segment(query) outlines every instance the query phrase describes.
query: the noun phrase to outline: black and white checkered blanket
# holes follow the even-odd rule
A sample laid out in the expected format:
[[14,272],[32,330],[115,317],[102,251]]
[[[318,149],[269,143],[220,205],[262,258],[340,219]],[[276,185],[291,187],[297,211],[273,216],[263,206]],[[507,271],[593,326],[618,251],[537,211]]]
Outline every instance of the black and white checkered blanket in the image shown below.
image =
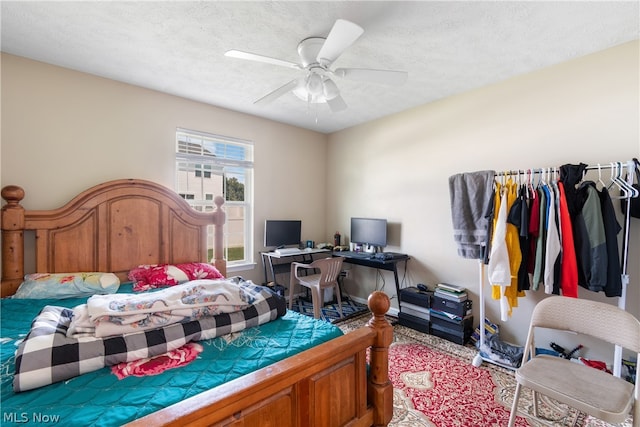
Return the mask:
[[67,379],[111,365],[159,355],[178,348],[191,341],[203,340],[239,331],[271,321],[285,314],[286,306],[284,299],[265,288],[254,284],[249,281],[242,281],[243,285],[251,287],[254,292],[262,293],[265,298],[241,311],[226,313],[183,323],[178,323],[159,328],[136,333],[100,338],[91,337],[71,338],[67,337],[67,332],[73,313],[72,309],[54,306],[46,306],[34,320],[28,334],[17,350],[15,365],[16,369],[13,382],[14,391],[18,392],[32,389]]

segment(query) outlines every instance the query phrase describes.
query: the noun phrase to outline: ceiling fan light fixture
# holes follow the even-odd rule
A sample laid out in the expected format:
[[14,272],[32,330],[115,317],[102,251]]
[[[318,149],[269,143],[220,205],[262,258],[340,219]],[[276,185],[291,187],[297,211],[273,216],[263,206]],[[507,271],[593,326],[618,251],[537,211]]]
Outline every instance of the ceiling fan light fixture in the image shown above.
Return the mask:
[[323,93],[326,100],[330,100],[333,99],[339,95],[339,90],[337,86],[333,80],[326,78],[323,83]]
[[323,91],[323,83],[322,78],[319,74],[315,73],[311,73],[307,79],[306,86],[307,92],[313,96],[313,97],[317,97],[321,95]]
[[[327,102],[324,94],[322,77],[314,73],[313,73],[305,78],[300,79],[297,86],[292,91],[294,95],[305,102],[314,104]],[[314,77],[312,78],[314,74],[319,80]]]

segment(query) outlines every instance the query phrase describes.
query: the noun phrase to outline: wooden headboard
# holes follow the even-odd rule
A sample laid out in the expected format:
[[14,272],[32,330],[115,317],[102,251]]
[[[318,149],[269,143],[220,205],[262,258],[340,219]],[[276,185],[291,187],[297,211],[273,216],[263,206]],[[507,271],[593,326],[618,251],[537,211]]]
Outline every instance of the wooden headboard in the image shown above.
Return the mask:
[[6,202],[1,211],[2,249],[2,280],[0,292],[3,297],[14,293],[25,275],[24,230],[35,230],[35,272],[61,273],[66,272],[95,271],[116,273],[122,281],[126,280],[128,270],[141,264],[200,262],[209,262],[207,251],[207,228],[212,224],[214,228],[214,265],[226,276],[226,263],[223,256],[222,239],[225,214],[222,209],[223,197],[216,197],[215,202],[217,209],[210,213],[198,212],[172,190],[153,182],[137,179],[121,179],[100,184],[81,193],[61,208],[50,210],[26,210],[19,204],[26,194],[21,187],[12,185],[2,188],[1,195]]

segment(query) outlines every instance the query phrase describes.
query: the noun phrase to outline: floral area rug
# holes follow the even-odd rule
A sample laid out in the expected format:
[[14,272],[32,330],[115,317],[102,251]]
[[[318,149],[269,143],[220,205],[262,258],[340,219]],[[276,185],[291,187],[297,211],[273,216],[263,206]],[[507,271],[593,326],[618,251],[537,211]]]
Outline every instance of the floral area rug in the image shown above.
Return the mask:
[[[507,425],[516,384],[512,371],[486,362],[476,369],[471,363],[477,352],[474,347],[458,345],[443,339],[399,325],[394,325],[394,341],[389,352],[389,375],[394,388],[394,414],[389,427],[501,427]],[[604,427],[611,426],[543,396],[540,400],[539,412],[546,420],[535,419],[532,415],[532,393],[524,388],[521,394],[516,426],[540,427],[544,426],[559,427],[571,426],[582,427]],[[369,313],[337,324],[345,333],[364,325],[370,317]],[[632,426],[630,419],[617,427]],[[397,319],[389,317],[393,324]]]

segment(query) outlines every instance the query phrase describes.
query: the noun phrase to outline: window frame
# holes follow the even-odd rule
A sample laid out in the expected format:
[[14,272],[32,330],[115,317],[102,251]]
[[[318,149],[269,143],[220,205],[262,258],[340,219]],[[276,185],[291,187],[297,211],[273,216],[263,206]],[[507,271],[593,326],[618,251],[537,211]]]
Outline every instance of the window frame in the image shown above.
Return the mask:
[[[251,141],[182,128],[176,128],[175,141],[175,191],[179,194],[196,194],[202,198],[198,200],[186,200],[195,210],[206,211],[216,209],[213,200],[208,200],[206,196],[211,193],[211,189],[206,189],[201,186],[199,190],[181,188],[181,173],[194,173],[194,180],[206,180],[213,179],[217,174],[222,180],[222,196],[226,199],[223,208],[228,217],[224,226],[223,247],[224,257],[227,261],[227,271],[239,271],[254,265],[253,243],[254,239],[253,214],[254,206],[253,189],[254,145]],[[234,212],[235,208],[241,208],[244,217],[243,230],[233,234],[240,236],[244,249],[243,254],[244,258],[240,260],[229,260],[229,244],[231,235],[229,229],[229,214]],[[233,177],[238,177],[244,187],[244,200],[240,201],[227,200],[229,192],[227,188],[228,180]],[[217,150],[208,154],[198,154],[190,151],[189,147],[184,148],[185,144],[189,138],[199,141],[192,146],[199,146],[201,151],[205,150],[205,141],[216,145],[216,149],[222,147],[222,158]],[[234,147],[240,147],[242,151],[241,158],[233,158],[238,151],[230,151]],[[207,240],[208,246],[212,245],[213,239],[213,226]],[[200,171],[200,176],[196,176],[198,171]],[[225,153],[231,153],[225,157]]]

